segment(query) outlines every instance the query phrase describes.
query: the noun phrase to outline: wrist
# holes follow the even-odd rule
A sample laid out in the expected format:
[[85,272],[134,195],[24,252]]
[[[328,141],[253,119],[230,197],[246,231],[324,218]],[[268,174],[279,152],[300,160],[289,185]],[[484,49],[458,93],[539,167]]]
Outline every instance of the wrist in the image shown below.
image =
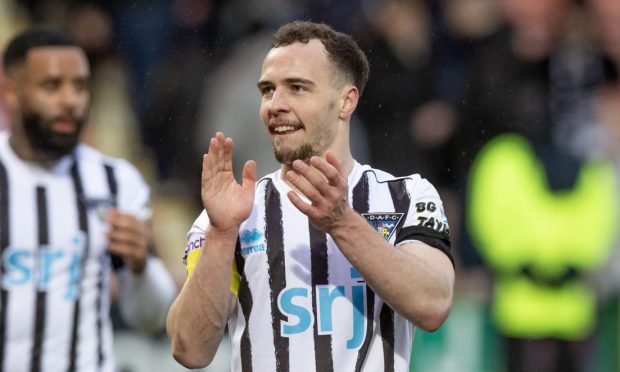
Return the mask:
[[225,244],[233,242],[233,247],[238,237],[239,231],[239,226],[223,229],[214,226],[210,224],[209,225],[206,230],[205,235],[205,239],[212,244],[216,242],[220,242]]
[[351,233],[360,222],[366,223],[366,222],[361,215],[351,208],[348,208],[347,210],[337,222],[333,224],[329,232],[328,232],[332,237],[341,236],[350,236]]

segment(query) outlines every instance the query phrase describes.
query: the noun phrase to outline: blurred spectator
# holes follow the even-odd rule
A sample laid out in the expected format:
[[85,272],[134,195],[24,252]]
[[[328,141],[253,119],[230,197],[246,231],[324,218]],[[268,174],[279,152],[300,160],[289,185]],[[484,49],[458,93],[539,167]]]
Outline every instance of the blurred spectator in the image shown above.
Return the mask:
[[473,158],[480,148],[491,138],[501,133],[513,131],[526,135],[530,138],[546,139],[550,138],[550,119],[548,95],[550,90],[549,71],[550,57],[562,34],[564,16],[568,10],[568,0],[550,0],[546,1],[528,0],[521,1],[497,0],[507,25],[491,36],[476,49],[472,69],[467,73],[469,77],[463,103],[460,108],[462,116],[457,135],[460,145],[457,160],[465,177]]
[[594,370],[590,343],[597,321],[597,303],[594,290],[589,286],[588,277],[600,269],[610,255],[617,232],[618,214],[617,186],[613,169],[609,163],[585,161],[577,165],[567,153],[552,147],[532,143],[525,138],[514,134],[505,134],[492,139],[476,157],[470,176],[470,187],[468,195],[468,226],[476,245],[487,265],[494,272],[494,293],[492,305],[492,319],[504,342],[504,363],[508,372],[589,371]]
[[202,39],[210,14],[209,10],[210,2],[201,1],[163,0],[149,1],[139,0],[128,2],[117,2],[112,11],[116,34],[117,48],[127,61],[129,70],[131,100],[136,111],[142,140],[154,157],[156,179],[161,181],[182,179],[191,168],[184,151],[195,117],[197,86],[200,82],[204,73],[205,52],[203,48]]
[[[567,0],[521,1],[499,0],[497,4],[507,26],[488,39],[475,53],[473,69],[461,109],[461,120],[456,137],[460,141],[457,153],[463,180],[469,180],[466,220],[478,251],[494,274],[495,287],[493,307],[494,322],[505,341],[505,361],[508,371],[591,371],[592,356],[589,343],[596,321],[595,293],[586,285],[585,277],[600,270],[603,262],[609,256],[616,231],[617,201],[614,178],[608,164],[600,164],[594,157],[601,146],[601,138],[595,126],[591,103],[598,86],[604,82],[604,68],[588,43],[588,31],[582,6]],[[476,256],[466,236],[460,246],[466,264],[476,264]],[[575,230],[588,231],[587,240],[580,242],[582,233],[573,234]],[[516,133],[522,136],[507,136],[503,133]],[[476,161],[470,173],[470,164],[475,157]]]
[[142,170],[150,170],[142,149],[138,121],[129,96],[127,67],[123,59],[115,50],[113,45],[114,35],[114,28],[110,14],[103,7],[90,3],[79,3],[67,9],[67,19],[74,20],[65,24],[67,31],[84,50],[91,64],[92,72],[91,84],[93,91],[91,118],[85,134],[86,141],[108,155],[117,156],[129,159],[133,162],[141,165]]
[[367,53],[373,76],[370,80],[358,107],[359,118],[367,125],[370,142],[370,158],[374,165],[396,175],[420,173],[436,185],[436,178],[432,168],[428,167],[430,158],[436,161],[435,154],[426,152],[422,148],[415,145],[409,127],[414,110],[431,98],[431,53],[431,16],[429,10],[424,1],[387,0],[380,2],[372,2],[366,10],[370,25],[367,35],[362,36],[362,47]]

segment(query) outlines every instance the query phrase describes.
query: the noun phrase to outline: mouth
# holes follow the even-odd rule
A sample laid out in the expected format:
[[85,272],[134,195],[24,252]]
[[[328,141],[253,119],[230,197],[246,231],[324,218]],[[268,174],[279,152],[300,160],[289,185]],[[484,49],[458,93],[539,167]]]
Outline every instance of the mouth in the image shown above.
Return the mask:
[[269,128],[269,130],[270,134],[275,135],[285,135],[293,133],[302,129],[304,127],[300,125],[292,123],[270,123]]
[[77,130],[78,125],[76,120],[71,117],[67,116],[63,116],[55,119],[51,125],[51,129],[55,132],[61,134],[74,134]]

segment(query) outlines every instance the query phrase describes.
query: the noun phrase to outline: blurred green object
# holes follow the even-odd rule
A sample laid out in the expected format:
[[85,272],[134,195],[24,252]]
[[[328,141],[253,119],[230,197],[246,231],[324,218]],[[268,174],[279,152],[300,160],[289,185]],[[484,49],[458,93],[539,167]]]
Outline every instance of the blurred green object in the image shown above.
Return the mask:
[[486,264],[495,274],[495,288],[492,309],[492,318],[501,333],[506,336],[525,339],[555,338],[561,340],[581,340],[592,334],[596,321],[596,301],[594,293],[584,280],[584,274],[598,269],[611,253],[618,226],[617,189],[612,164],[589,161],[580,165],[575,184],[568,189],[552,190],[544,168],[531,145],[524,137],[514,134],[505,134],[492,139],[476,157],[470,175],[467,223],[474,243]]

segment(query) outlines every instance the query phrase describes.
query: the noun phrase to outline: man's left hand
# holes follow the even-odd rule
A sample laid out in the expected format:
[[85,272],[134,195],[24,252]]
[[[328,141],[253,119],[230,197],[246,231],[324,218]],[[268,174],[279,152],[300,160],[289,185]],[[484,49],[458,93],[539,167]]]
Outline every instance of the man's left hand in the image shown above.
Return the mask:
[[343,173],[340,163],[332,152],[328,150],[325,160],[315,155],[310,160],[308,164],[300,160],[293,161],[293,170],[286,173],[286,179],[302,194],[311,202],[305,202],[297,193],[292,191],[287,194],[291,202],[303,213],[307,215],[313,225],[318,229],[328,233],[346,219],[353,211],[348,201],[348,183],[347,178]]
[[138,274],[142,273],[146,265],[146,261],[148,252],[148,232],[146,223],[131,215],[123,213],[114,208],[109,211],[107,216],[107,220],[110,225],[110,230],[106,233],[109,240],[108,250],[110,254],[121,256],[125,262],[131,269],[134,274]]

